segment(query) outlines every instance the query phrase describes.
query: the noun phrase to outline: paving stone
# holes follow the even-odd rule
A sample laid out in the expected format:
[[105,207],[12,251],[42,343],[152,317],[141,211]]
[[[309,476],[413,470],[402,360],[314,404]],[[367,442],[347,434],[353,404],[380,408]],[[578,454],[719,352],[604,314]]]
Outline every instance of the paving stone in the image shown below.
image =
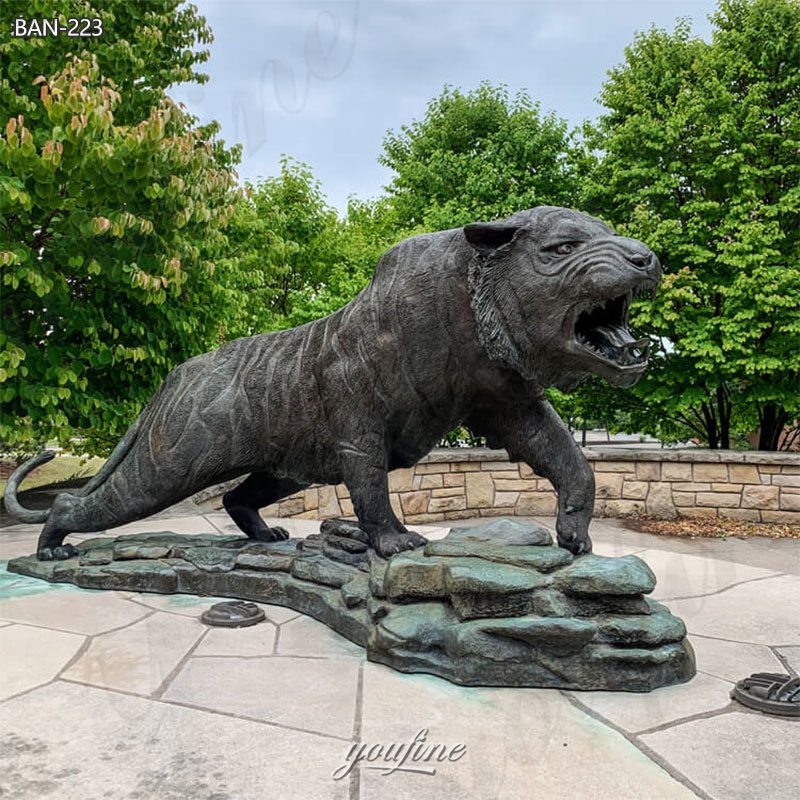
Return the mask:
[[108,533],[116,536],[137,533],[163,531],[167,529],[171,532],[181,534],[219,533],[218,529],[207,519],[202,515],[195,516],[171,517],[167,521],[161,517],[153,517],[141,520],[111,529]]
[[[266,524],[272,527],[277,526],[283,527],[289,533],[292,538],[303,538],[309,535],[318,533],[320,524],[319,520],[305,519],[293,519],[281,517],[262,516]],[[235,531],[239,529],[234,526]]]
[[601,556],[612,557],[617,557],[634,554],[639,555],[642,549],[639,544],[624,540],[598,541],[593,538],[593,554]]
[[724,639],[770,645],[787,643],[800,640],[800,578],[793,576],[778,576],[735,586],[718,594],[690,599],[669,601],[669,606],[672,613],[686,620],[689,632]]
[[115,689],[142,695],[149,695],[156,691],[204,632],[204,628],[195,620],[159,612],[126,628],[97,636],[91,642],[85,653],[64,674],[65,678],[104,688]]
[[[165,693],[163,698],[230,714],[235,714],[347,739],[352,736],[359,665],[356,659],[318,659],[287,657],[283,658],[243,659],[210,657],[189,660]],[[342,758],[347,751],[342,747]]]
[[689,722],[641,737],[643,742],[712,797],[727,800],[750,800],[757,797],[772,800],[795,800],[798,795],[797,765],[800,761],[800,739],[797,721],[753,713],[736,712]]
[[207,511],[203,516],[217,532],[231,533],[232,534],[237,531],[241,532],[239,528],[233,522],[230,516],[223,510]]
[[645,561],[657,577],[657,585],[652,596],[657,599],[666,598],[696,596],[719,591],[736,583],[777,574],[774,570],[764,569],[730,561],[661,550],[650,549],[637,553],[638,557]]
[[268,619],[277,625],[281,625],[300,616],[299,612],[291,608],[272,604],[259,604],[264,611]]
[[158,611],[190,617],[199,618],[212,604],[227,601],[231,598],[203,596],[184,594],[172,594],[166,595],[147,592],[132,593],[132,598],[136,603]]
[[414,530],[418,532],[430,541],[441,539],[446,537],[450,532],[450,528],[435,527],[428,525],[414,525]]
[[68,584],[51,583],[32,576],[9,572],[0,563],[0,600],[11,598],[42,594],[48,592],[60,592],[65,595],[71,590],[76,590]]
[[[316,798],[346,796],[347,781],[333,782],[328,776],[344,759],[350,745],[323,737],[199,712],[57,681],[58,692],[43,687],[0,706],[0,730],[9,733],[0,752],[0,783],[9,778],[22,798],[135,796],[261,798],[265,796]],[[398,724],[409,742],[420,728],[418,717],[438,723],[438,741],[450,741],[448,725],[471,732],[467,756],[431,777],[397,773],[386,778],[374,770],[362,769],[361,798],[390,795],[398,798],[515,797],[568,797],[588,786],[596,797],[680,797],[692,795],[614,732],[578,712],[598,733],[577,732],[560,714],[547,712],[555,692],[460,688],[426,676],[403,676],[369,663],[367,670],[381,669],[390,676],[390,693],[380,698],[387,720]],[[791,780],[797,753],[762,745],[776,729],[791,723],[745,712],[711,718],[644,735],[644,741],[714,797],[788,797],[778,779]],[[798,638],[796,625],[797,581],[771,579],[754,582],[752,595],[741,598],[738,586],[718,596],[723,600],[734,595],[731,631],[736,632],[743,618],[746,637],[777,615],[770,644],[788,644]],[[644,559],[655,564],[659,578],[658,595],[674,573],[676,583],[724,588],[743,566],[727,560],[667,553],[651,547]],[[765,667],[760,658],[770,651],[762,645],[725,642],[693,636],[700,668],[728,681]],[[591,526],[599,554],[622,555],[654,540],[596,519]],[[784,542],[697,542],[676,544],[712,555],[724,549],[723,559],[745,558],[767,546],[791,559]],[[124,602],[122,592],[89,593],[32,580],[37,593],[20,599],[55,594],[68,604],[76,597],[102,598],[102,605]],[[216,679],[205,692],[209,696],[231,677],[230,665],[248,662],[232,658],[196,658],[217,663]],[[765,733],[729,735],[732,717],[766,720]],[[689,691],[696,682],[647,695],[601,694],[640,702],[670,691]],[[373,732],[373,741],[388,741],[389,722],[380,720],[363,728]],[[704,626],[717,610],[706,596],[695,607]],[[279,622],[297,616],[297,612],[278,606],[263,606]],[[671,601],[668,606],[694,629],[692,615],[680,609],[686,601]],[[674,755],[653,745],[673,732]],[[782,647],[782,653],[798,664],[800,646]],[[138,600],[171,601],[177,597],[133,594]],[[756,766],[737,774],[743,752]],[[252,664],[313,659],[255,658]],[[477,712],[464,721],[462,704],[479,706]],[[444,687],[436,696],[419,690],[424,684]],[[19,542],[31,542],[22,552],[32,552],[37,530]],[[0,574],[21,591],[21,576]],[[690,558],[682,574],[670,559]],[[253,628],[218,632],[255,634],[267,624]],[[199,613],[217,598],[197,598]],[[251,693],[267,691],[274,682],[261,682]],[[194,617],[193,608],[163,608]],[[336,677],[304,685],[327,687]],[[290,520],[311,525],[307,533],[316,533],[318,522]],[[298,753],[314,752],[314,759],[299,759]],[[753,619],[739,611],[749,603]],[[285,694],[304,684],[283,685]],[[489,709],[481,696],[502,708]],[[758,563],[774,565],[775,558],[763,558]],[[740,676],[737,658],[748,667]],[[187,714],[177,724],[171,713]],[[172,525],[160,519],[157,531]],[[531,698],[548,698],[546,703],[532,703]],[[705,727],[716,719],[721,721],[717,728]],[[782,742],[795,732],[787,727]],[[147,611],[129,602],[136,613]],[[567,732],[563,742],[554,733]],[[13,762],[3,761],[9,749]],[[41,746],[50,747],[43,760]],[[212,773],[210,760],[220,766]]]
[[690,640],[695,653],[698,670],[734,683],[757,672],[786,672],[785,668],[768,647],[761,645],[745,644],[691,635]]
[[307,616],[303,615],[281,625],[278,649],[279,655],[294,656],[312,656],[334,658],[350,657],[355,658],[364,658],[364,649],[353,643],[331,630],[325,625]]
[[[602,518],[594,518],[590,526],[590,533],[593,543],[593,553],[600,556],[617,557],[633,554],[637,555],[652,541],[648,536],[647,543],[642,542],[643,534],[624,528],[618,520]],[[550,524],[555,525],[555,520]]]
[[277,627],[267,621],[255,625],[241,628],[208,628],[206,633],[199,645],[193,652],[193,656],[228,656],[247,657],[272,655],[277,631]]
[[[800,645],[798,646],[782,646],[778,648],[780,653],[789,663],[790,667],[794,670],[795,674],[800,674]],[[780,671],[787,671],[784,669]]]
[[22,537],[15,541],[8,538],[6,532],[0,533],[0,561],[4,561],[9,560],[27,555],[35,551],[36,536],[28,536]]
[[689,682],[678,686],[663,687],[646,694],[634,694],[623,692],[580,692],[573,695],[578,701],[629,733],[633,733],[696,714],[725,707],[731,702],[729,696],[730,684],[722,680],[706,675],[699,674]]
[[382,666],[368,663],[364,667],[363,720],[360,741],[365,745],[390,742],[411,743],[420,730],[426,730],[427,744],[466,745],[466,753],[456,762],[436,763],[436,776],[397,772],[388,777],[373,769],[362,768],[360,780],[362,800],[382,800],[389,795],[395,800],[443,800],[453,798],[570,798],[588,793],[597,798],[640,800],[644,797],[662,800],[695,796],[616,732],[581,712],[559,693],[503,689],[457,688],[442,680],[424,675],[399,675]]
[[89,635],[101,633],[133,622],[148,614],[147,610],[107,592],[101,593],[69,589],[53,589],[34,595],[25,594],[0,600],[0,618],[12,621]]
[[348,781],[333,782],[331,775],[345,757],[348,744],[331,739],[253,722],[59,681],[0,706],[0,729],[4,746],[0,750],[0,785],[5,784],[14,800],[40,800],[44,798],[80,798],[84,800],[107,800],[113,798],[180,800],[265,800],[347,800]]
[[0,701],[52,680],[58,673],[76,654],[84,643],[85,637],[81,635],[14,624],[9,624],[0,628],[0,651],[3,655],[0,661]]

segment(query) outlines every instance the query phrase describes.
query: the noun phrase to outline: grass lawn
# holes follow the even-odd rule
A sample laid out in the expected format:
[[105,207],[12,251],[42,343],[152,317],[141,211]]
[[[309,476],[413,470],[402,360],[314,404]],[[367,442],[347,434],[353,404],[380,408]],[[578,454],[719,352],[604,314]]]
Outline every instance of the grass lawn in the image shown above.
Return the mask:
[[[77,478],[87,477],[96,473],[106,460],[98,457],[84,457],[68,455],[61,455],[38,468],[28,475],[21,485],[21,490],[28,489],[49,484],[57,484],[67,482]],[[0,493],[4,492],[7,480],[0,480]]]

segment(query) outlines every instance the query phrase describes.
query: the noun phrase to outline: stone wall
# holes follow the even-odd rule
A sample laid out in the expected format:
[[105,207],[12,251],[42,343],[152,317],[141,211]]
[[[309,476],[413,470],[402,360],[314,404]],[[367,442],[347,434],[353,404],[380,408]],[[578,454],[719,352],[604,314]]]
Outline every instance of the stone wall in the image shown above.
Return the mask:
[[[584,450],[596,476],[596,516],[617,517],[645,514],[660,518],[725,516],[743,520],[800,524],[800,459],[797,454],[741,451],[713,451],[698,449],[672,450],[605,447]],[[557,501],[549,481],[533,473],[527,465],[509,462],[505,450],[465,449],[436,449],[413,468],[392,471],[389,478],[390,498],[394,510],[404,522],[412,524],[476,517],[554,515]],[[344,485],[311,487],[263,510],[266,516],[324,518],[353,515],[353,507]]]

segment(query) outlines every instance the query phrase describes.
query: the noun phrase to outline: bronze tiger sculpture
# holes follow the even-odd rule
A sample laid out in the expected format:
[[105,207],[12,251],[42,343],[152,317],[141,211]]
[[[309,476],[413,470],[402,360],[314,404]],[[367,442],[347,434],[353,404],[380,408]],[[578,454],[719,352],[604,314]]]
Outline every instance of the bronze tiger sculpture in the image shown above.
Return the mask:
[[170,373],[98,474],[79,493],[59,493],[50,511],[25,510],[17,501],[17,487],[29,470],[53,456],[45,452],[20,466],[7,483],[5,507],[25,522],[44,522],[37,549],[39,559],[67,559],[78,552],[63,540],[69,533],[105,530],[146,517],[215,483],[249,475],[223,498],[224,507],[249,538],[270,541],[288,537],[285,529],[265,525],[258,510],[313,483],[347,485],[359,521],[375,550],[383,556],[422,545],[426,539],[404,527],[390,507],[387,472],[414,464],[459,422],[551,481],[558,495],[557,542],[575,554],[591,552],[588,528],[594,505],[594,475],[569,431],[542,394],[545,387],[572,388],[591,372],[618,386],[632,386],[647,367],[649,340],[633,338],[626,324],[632,294],[655,287],[661,274],[658,260],[642,242],[617,235],[605,224],[587,215],[554,206],[517,212],[505,220],[417,236],[402,242],[383,255],[368,286],[348,304],[330,316],[290,330],[241,338],[179,365]]

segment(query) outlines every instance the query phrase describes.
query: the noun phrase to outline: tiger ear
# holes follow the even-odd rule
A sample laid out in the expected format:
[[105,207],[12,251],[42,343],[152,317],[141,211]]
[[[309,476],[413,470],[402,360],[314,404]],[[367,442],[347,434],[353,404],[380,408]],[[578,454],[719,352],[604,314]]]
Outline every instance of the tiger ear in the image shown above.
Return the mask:
[[502,222],[479,222],[466,225],[463,230],[467,241],[474,249],[485,255],[492,253],[500,247],[509,243],[520,228],[520,226]]

